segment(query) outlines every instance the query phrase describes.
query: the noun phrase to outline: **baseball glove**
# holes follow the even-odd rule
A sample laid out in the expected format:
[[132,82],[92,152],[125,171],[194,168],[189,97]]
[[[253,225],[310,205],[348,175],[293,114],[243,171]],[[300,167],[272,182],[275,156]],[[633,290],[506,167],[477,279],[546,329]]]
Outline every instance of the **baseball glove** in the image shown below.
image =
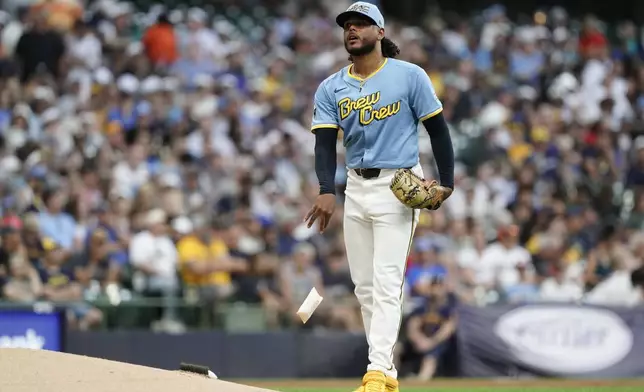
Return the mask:
[[409,169],[398,169],[395,173],[391,182],[390,188],[398,200],[406,206],[415,209],[425,209],[435,210],[439,208],[443,200],[442,192],[438,183],[434,182],[428,185],[424,179],[416,175]]

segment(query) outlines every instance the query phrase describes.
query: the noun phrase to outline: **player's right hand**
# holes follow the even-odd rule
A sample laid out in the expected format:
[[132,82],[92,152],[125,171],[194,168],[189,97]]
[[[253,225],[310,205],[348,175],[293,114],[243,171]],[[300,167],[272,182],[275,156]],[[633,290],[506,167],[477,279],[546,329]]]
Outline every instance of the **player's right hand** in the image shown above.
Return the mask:
[[433,208],[426,208],[429,210],[435,210],[439,208],[443,203],[446,199],[450,197],[453,191],[451,188],[446,187],[442,186],[435,180],[429,181],[424,179],[425,186],[429,189],[435,187],[439,191],[438,196],[440,200],[436,204],[435,202]]
[[310,228],[319,218],[319,230],[321,234],[324,231],[328,225],[331,217],[335,209],[335,194],[323,194],[318,196],[313,206],[304,218],[304,222],[307,222],[307,227]]

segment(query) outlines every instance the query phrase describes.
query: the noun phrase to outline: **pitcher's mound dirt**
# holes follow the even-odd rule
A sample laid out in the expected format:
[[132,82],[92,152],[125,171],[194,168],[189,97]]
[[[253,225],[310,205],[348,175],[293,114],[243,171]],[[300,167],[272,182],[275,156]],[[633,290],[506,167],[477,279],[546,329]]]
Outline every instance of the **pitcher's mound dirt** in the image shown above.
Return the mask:
[[269,390],[236,384],[219,380],[208,379],[203,376],[169,371],[101,359],[41,350],[17,349],[0,349],[0,367],[2,375],[0,379],[0,391],[6,392],[151,392],[270,392]]

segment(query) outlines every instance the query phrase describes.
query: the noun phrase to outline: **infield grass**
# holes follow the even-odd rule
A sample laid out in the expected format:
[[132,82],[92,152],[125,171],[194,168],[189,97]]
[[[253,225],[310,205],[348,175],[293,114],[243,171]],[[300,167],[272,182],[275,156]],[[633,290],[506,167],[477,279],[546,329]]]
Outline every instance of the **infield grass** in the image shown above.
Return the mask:
[[[413,381],[401,381],[401,392],[536,392],[644,392],[644,379],[614,380],[564,380],[548,379],[524,380],[502,379],[493,380],[473,379],[441,379],[426,383],[420,383]],[[261,387],[280,392],[353,392],[358,385],[359,380],[352,380],[348,379],[340,380],[318,379],[320,380],[292,379],[290,380],[254,380],[243,384]]]

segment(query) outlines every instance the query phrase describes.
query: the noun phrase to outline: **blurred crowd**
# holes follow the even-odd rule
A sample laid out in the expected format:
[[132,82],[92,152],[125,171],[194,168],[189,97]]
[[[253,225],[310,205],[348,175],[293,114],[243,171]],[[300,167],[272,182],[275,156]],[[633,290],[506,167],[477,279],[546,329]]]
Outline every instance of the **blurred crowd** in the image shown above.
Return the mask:
[[[160,328],[178,332],[184,327],[178,310],[185,301],[216,307],[223,303],[246,302],[263,308],[270,328],[294,324],[296,309],[313,286],[325,297],[325,303],[308,325],[362,331],[347,265],[342,234],[342,191],[346,180],[342,144],[339,139],[338,208],[324,236],[301,222],[318,191],[313,165],[314,140],[309,131],[313,92],[324,78],[347,64],[347,56],[334,17],[349,1],[274,1],[220,2],[213,6],[170,8],[158,4],[145,9],[114,0],[97,0],[86,6],[71,0],[53,0],[0,12],[0,206],[2,237],[0,252],[0,287],[3,300],[17,302],[51,301],[69,303],[71,321],[83,329],[101,325],[105,315],[93,304],[100,300],[115,305],[141,296],[161,299]],[[493,6],[474,19],[433,11],[421,27],[388,20],[387,35],[402,48],[401,58],[421,65],[430,75],[449,122],[457,156],[455,192],[438,212],[423,212],[410,255],[406,291],[411,309],[448,290],[459,301],[481,305],[500,302],[567,301],[628,305],[641,303],[644,209],[644,81],[642,32],[630,22],[608,27],[592,16],[573,21],[561,7],[539,11],[528,21],[509,21],[502,6]],[[435,173],[428,135],[419,133],[425,173]]]

